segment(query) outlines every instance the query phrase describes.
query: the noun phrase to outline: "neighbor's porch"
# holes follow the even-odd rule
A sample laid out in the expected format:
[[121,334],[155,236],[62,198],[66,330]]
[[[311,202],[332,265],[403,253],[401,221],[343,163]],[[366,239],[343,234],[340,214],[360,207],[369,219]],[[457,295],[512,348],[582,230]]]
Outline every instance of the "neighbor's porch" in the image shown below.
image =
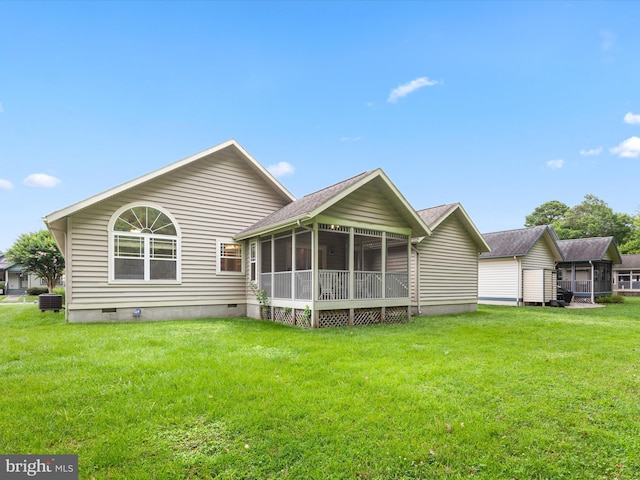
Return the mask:
[[612,295],[613,288],[612,283],[612,267],[611,263],[605,262],[577,262],[575,263],[564,263],[558,264],[558,285],[574,293],[574,301],[581,303],[594,303],[596,297]]
[[269,301],[269,309],[263,313],[273,320],[309,327],[356,325],[376,323],[395,323],[409,319],[410,292],[409,276],[410,240],[409,232],[375,230],[321,223],[302,227],[260,239],[260,263],[259,288],[265,291]]

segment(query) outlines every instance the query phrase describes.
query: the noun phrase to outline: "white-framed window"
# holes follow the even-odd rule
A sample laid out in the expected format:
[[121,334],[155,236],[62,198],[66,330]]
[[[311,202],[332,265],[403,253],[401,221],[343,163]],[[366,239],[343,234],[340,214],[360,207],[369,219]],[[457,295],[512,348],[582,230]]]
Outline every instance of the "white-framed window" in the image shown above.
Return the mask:
[[122,208],[115,213],[110,223],[110,279],[114,281],[132,281],[137,282],[160,281],[180,281],[180,265],[179,234],[176,222],[169,215],[158,207],[149,205],[129,205]]
[[251,242],[249,246],[249,266],[250,270],[249,275],[250,276],[249,280],[254,282],[257,281],[257,242]]
[[218,240],[218,252],[217,273],[235,273],[240,274],[244,273],[243,256],[243,252],[242,245],[231,240]]

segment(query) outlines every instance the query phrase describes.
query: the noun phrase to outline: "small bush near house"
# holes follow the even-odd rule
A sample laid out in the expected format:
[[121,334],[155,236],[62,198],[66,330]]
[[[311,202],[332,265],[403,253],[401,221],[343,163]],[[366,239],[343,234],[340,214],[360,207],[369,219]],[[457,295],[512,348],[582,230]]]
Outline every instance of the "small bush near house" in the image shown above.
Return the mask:
[[0,290],[4,290],[5,286],[5,282],[4,281],[0,281]]
[[60,288],[55,288],[53,292],[55,294],[61,295],[62,297],[62,303],[64,306],[65,302],[65,294],[66,296],[65,288],[63,287],[58,287]]
[[620,304],[624,303],[624,297],[619,295],[612,295],[614,296],[609,296],[599,297],[595,299],[596,303],[603,304]]
[[37,296],[43,294],[48,293],[48,289],[44,287],[31,287],[27,289],[27,295],[32,296]]

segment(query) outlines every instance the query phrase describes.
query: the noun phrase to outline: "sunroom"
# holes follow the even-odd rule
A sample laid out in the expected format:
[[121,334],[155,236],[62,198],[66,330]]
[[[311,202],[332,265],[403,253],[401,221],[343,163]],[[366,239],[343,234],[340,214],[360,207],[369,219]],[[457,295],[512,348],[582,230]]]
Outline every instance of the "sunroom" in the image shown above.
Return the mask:
[[[356,177],[330,188],[332,192],[322,191],[303,198],[305,215],[300,215],[298,206],[291,204],[275,215],[280,228],[272,229],[273,223],[267,221],[260,226],[261,232],[254,231],[249,241],[249,280],[260,301],[260,317],[278,322],[305,327],[321,327],[405,322],[409,320],[411,300],[411,274],[410,269],[411,237],[429,235],[428,227],[395,191],[381,171],[366,173],[359,183]],[[369,205],[369,214],[356,213],[356,205]],[[341,211],[343,216],[334,215]]]

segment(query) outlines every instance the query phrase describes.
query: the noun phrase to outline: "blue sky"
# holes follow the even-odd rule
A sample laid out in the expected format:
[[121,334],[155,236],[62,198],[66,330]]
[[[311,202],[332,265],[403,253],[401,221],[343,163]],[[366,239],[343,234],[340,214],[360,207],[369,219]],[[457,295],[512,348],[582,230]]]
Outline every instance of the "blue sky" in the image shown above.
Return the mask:
[[460,201],[482,233],[519,227],[534,208],[549,200],[559,200],[573,207],[589,193],[598,196],[617,212],[635,214],[640,206],[640,2],[509,2],[505,1],[415,2],[155,2],[151,1],[33,2],[0,2],[0,202],[3,220],[0,232],[0,251],[9,248],[20,234],[41,229],[43,216],[233,137],[298,197],[380,166],[416,209]]

